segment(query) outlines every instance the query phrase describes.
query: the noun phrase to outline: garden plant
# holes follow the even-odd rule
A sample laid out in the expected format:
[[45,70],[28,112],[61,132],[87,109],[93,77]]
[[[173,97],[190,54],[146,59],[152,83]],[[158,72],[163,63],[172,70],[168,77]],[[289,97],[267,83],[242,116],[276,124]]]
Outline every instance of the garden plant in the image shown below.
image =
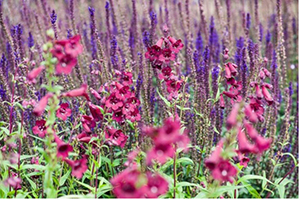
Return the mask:
[[298,168],[298,1],[291,0],[50,0],[0,0],[0,198],[251,198],[299,198]]

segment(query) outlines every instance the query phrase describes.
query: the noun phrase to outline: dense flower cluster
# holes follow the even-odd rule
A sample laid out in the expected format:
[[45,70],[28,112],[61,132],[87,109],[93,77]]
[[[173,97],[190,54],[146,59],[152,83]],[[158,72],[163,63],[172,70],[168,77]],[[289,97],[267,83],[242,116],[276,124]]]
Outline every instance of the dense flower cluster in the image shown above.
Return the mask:
[[[167,92],[169,93],[168,98],[169,100],[176,99],[177,99],[178,95],[178,92],[181,87],[183,83],[183,80],[180,80],[179,77],[174,74],[170,66],[170,61],[175,61],[177,55],[184,45],[183,45],[181,39],[177,40],[174,38],[170,36],[166,37],[168,38],[160,38],[154,46],[148,47],[146,54],[145,52],[145,57],[150,61],[153,67],[159,70],[161,70],[161,72],[158,76],[159,79],[164,80],[165,83],[167,87]],[[163,49],[163,43],[165,47]]]
[[114,177],[110,181],[113,187],[113,191],[117,198],[157,198],[161,195],[166,193],[169,189],[168,182],[161,175],[157,173],[153,173],[149,171],[145,173],[142,173],[137,164],[133,161],[135,157],[139,153],[134,151],[133,153],[134,155],[129,154],[128,158],[131,162],[130,166]]
[[120,124],[124,124],[126,119],[132,122],[140,121],[141,117],[139,110],[140,101],[136,98],[134,93],[131,88],[131,86],[133,83],[132,77],[132,73],[127,71],[120,72],[117,69],[115,73],[117,81],[112,81],[100,87],[97,93],[95,90],[92,93],[98,100],[100,96],[99,93],[105,93],[110,95],[101,99],[101,103],[100,107],[104,108],[108,112],[113,114],[112,119]]
[[148,151],[147,156],[147,165],[151,165],[153,161],[155,161],[161,164],[163,164],[168,160],[166,159],[172,158],[175,154],[176,148],[182,148],[186,149],[190,141],[185,131],[182,135],[180,132],[181,126],[180,120],[178,119],[173,120],[171,116],[170,118],[165,119],[163,126],[161,127],[145,127],[144,130],[145,134],[151,137],[154,145],[151,150]]
[[56,66],[56,73],[59,74],[70,74],[72,71],[73,67],[75,67],[77,63],[77,56],[82,53],[83,49],[83,47],[80,43],[81,35],[77,35],[67,40],[61,40],[55,41],[54,47],[51,51],[54,57],[58,58],[58,62]]

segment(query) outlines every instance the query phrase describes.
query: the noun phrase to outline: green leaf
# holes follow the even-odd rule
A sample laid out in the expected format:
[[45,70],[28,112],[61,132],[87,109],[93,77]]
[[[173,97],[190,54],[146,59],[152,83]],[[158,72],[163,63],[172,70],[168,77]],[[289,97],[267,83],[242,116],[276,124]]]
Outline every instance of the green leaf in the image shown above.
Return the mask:
[[252,197],[257,198],[261,198],[261,197],[257,191],[258,190],[256,190],[246,181],[243,180],[241,181],[244,186],[245,186],[248,191],[252,196]]
[[21,155],[20,158],[20,160],[22,160],[34,157],[37,155]]
[[182,106],[176,105],[177,108],[184,111],[186,110],[190,110],[190,108],[180,107]]
[[30,169],[43,170],[41,171],[45,170],[46,167],[41,165],[29,164],[27,164],[23,166],[22,169]]
[[25,177],[31,186],[31,189],[32,187],[35,191],[37,186],[36,185],[29,177],[25,176]]
[[15,102],[14,105],[15,105],[21,109],[23,112],[24,110],[24,109],[22,105],[18,102]]
[[191,186],[199,188],[202,192],[203,191],[207,192],[207,189],[204,188],[198,184],[196,184],[188,182],[180,182],[175,186],[180,187],[193,187]]
[[224,193],[229,192],[243,188],[247,186],[250,186],[248,185],[243,185],[241,186],[223,186],[218,188],[218,189],[211,191],[208,192],[206,198],[216,198],[223,194]]
[[265,181],[271,184],[276,186],[276,184],[275,184],[264,177],[257,175],[246,175],[242,177],[237,181],[237,184],[243,181],[254,179],[264,180]]
[[92,191],[92,193],[95,193],[95,188],[90,186],[90,185],[83,183],[75,179],[74,178],[75,182],[76,182],[81,185]]
[[171,105],[169,101],[159,93],[159,91],[157,88],[157,92],[161,98],[165,103],[168,107],[171,107]]
[[293,160],[294,161],[294,165],[297,166],[298,164],[296,159],[291,153],[285,152],[287,153],[283,153],[282,156],[286,155],[290,156]]
[[71,172],[71,168],[70,168],[67,173],[64,174],[61,178],[59,182],[59,186],[60,186],[64,185],[69,176],[70,176]]
[[285,198],[285,185],[289,184],[290,183],[294,183],[293,181],[288,179],[279,178],[275,180],[276,185],[277,184],[283,179],[283,180],[277,187],[279,194],[280,198]]

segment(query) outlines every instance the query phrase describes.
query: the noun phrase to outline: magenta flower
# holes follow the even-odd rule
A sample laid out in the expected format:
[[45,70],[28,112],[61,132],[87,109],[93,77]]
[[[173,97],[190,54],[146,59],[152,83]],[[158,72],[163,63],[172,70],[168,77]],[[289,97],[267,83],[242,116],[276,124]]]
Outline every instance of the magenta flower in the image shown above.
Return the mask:
[[92,131],[90,130],[96,126],[96,123],[92,117],[90,116],[83,115],[81,119],[82,125],[85,131],[89,133]]
[[147,48],[147,52],[145,53],[145,57],[151,61],[152,62],[156,60],[158,60],[159,57],[162,51],[162,49],[161,49],[164,39],[162,38],[160,38],[156,44],[156,45]]
[[232,76],[236,76],[238,74],[237,70],[237,66],[235,64],[231,63],[226,63],[225,66],[225,75],[226,79],[230,79]]
[[106,107],[111,108],[113,108],[111,109],[115,111],[118,110],[120,108],[122,108],[123,104],[123,103],[120,98],[119,100],[116,96],[116,93],[112,93],[107,99],[105,103]]
[[240,152],[245,154],[250,153],[254,153],[256,152],[256,148],[255,145],[251,144],[248,140],[244,132],[239,126],[238,137],[237,135],[238,140],[239,150]]
[[262,93],[264,97],[268,104],[268,105],[272,105],[273,101],[274,101],[273,98],[267,89],[267,88],[271,88],[269,84],[267,85],[268,84],[264,84],[261,86],[262,92]]
[[57,74],[70,74],[72,71],[73,67],[75,67],[77,63],[77,58],[75,58],[69,55],[67,55],[63,57],[59,60],[58,61],[57,66],[56,64],[56,68],[55,70]]
[[90,99],[87,92],[87,88],[88,88],[87,84],[82,84],[80,88],[74,89],[70,91],[66,92],[62,94],[62,97],[77,97],[82,96],[86,98],[88,102],[89,100],[90,102]]
[[148,182],[147,183],[145,196],[148,198],[157,198],[161,195],[167,193],[169,188],[168,186],[168,182],[160,175],[159,174],[155,174],[147,173]]
[[113,128],[109,128],[109,130],[108,128],[106,132],[105,130],[105,137],[107,140],[108,144],[113,145],[120,146],[122,148],[124,147],[127,141],[128,137],[129,136],[124,135],[122,131],[123,130],[117,130]]
[[271,138],[267,139],[261,136],[257,131],[252,125],[245,121],[244,120],[244,125],[247,132],[251,139],[255,142],[256,150],[257,152],[261,154],[262,153],[271,147],[272,139]]
[[258,117],[255,111],[252,110],[250,105],[248,103],[244,108],[244,112],[246,117],[247,117],[250,122],[256,122],[258,121]]
[[89,143],[91,139],[91,137],[86,133],[84,132],[77,135],[77,137],[78,141],[86,143]]
[[132,76],[133,76],[131,72],[127,72],[126,71],[122,72],[118,79],[120,83],[121,82],[124,86],[129,86],[133,83]]
[[93,117],[96,122],[102,120],[103,118],[103,114],[101,112],[100,108],[99,108],[95,105],[90,102],[88,103],[90,111]]
[[248,161],[249,163],[250,159],[242,154],[239,150],[236,150],[236,153],[239,155],[235,158],[237,158],[237,163],[238,161],[240,165],[246,167],[248,166]]
[[233,183],[235,177],[237,173],[237,169],[227,160],[223,160],[223,158],[212,171],[212,175],[214,179],[221,181],[228,181],[232,183]]
[[166,48],[162,50],[160,55],[159,56],[158,60],[162,62],[167,64],[168,63],[171,61],[174,61],[175,59],[175,54],[173,54],[172,50],[168,48]]
[[9,186],[16,190],[22,189],[21,188],[21,186],[22,180],[16,176],[13,176],[8,178],[4,181],[4,185]]
[[81,36],[80,35],[76,35],[74,36],[68,40],[68,41],[65,45],[65,52],[73,57],[77,57],[78,55],[82,53],[83,49],[83,47],[79,42],[81,38]]
[[221,159],[221,154],[223,147],[224,140],[220,140],[217,145],[215,149],[212,153],[209,158],[206,159],[204,163],[205,163],[205,166],[211,170],[215,169],[215,168],[219,162],[220,162],[222,158]]
[[173,157],[175,153],[175,151],[174,147],[170,144],[166,144],[160,143],[162,144],[155,144],[155,145],[151,150],[147,152],[147,164],[150,165],[152,164],[152,161],[156,161],[159,163],[164,164],[168,159]]
[[229,115],[228,116],[226,124],[227,125],[227,129],[230,129],[237,124],[237,117],[240,105],[237,103],[235,104],[234,105]]
[[48,103],[48,99],[54,96],[53,95],[52,93],[47,93],[36,105],[33,110],[33,114],[37,116],[41,116],[43,114]]
[[124,101],[125,100],[131,96],[131,92],[129,86],[123,86],[123,87],[116,91],[115,94],[116,98],[117,98]]
[[71,145],[64,142],[55,134],[54,136],[56,144],[57,144],[57,155],[58,159],[60,156],[63,160],[67,157],[68,157],[69,152],[72,152],[73,151],[73,147]]
[[90,89],[92,95],[98,100],[101,100],[102,98],[98,92],[92,88],[91,87],[91,91]]
[[29,82],[30,83],[36,83],[36,82],[35,78],[46,68],[43,66],[39,66],[39,67],[34,69],[27,74],[27,79]]
[[85,155],[82,159],[74,161],[73,160],[65,159],[65,161],[72,169],[72,176],[74,176],[78,179],[81,179],[86,170],[88,169],[87,164],[87,159]]
[[54,57],[55,57],[59,60],[63,59],[66,55],[64,51],[64,46],[61,45],[56,42],[56,44],[54,44],[54,46],[50,51]]
[[223,110],[225,107],[225,103],[224,98],[222,92],[220,95],[220,106]]
[[124,118],[123,112],[122,109],[117,109],[119,110],[114,111],[112,119],[119,123],[123,123],[125,119]]
[[47,127],[45,126],[46,122],[45,120],[38,120],[35,122],[35,126],[32,128],[33,134],[37,135],[42,138],[44,138],[47,132]]
[[250,98],[249,106],[250,104],[251,109],[255,112],[257,116],[259,121],[262,122],[264,121],[264,116],[263,118],[264,110],[264,109],[262,105],[262,102],[256,98],[252,97],[248,97]]
[[177,54],[184,46],[181,40],[182,39],[177,40],[174,38],[170,36],[168,36],[168,39],[171,43],[172,44],[171,49],[173,52]]
[[141,116],[140,116],[138,108],[134,108],[134,110],[132,111],[126,112],[126,119],[130,120],[132,122],[139,121],[141,120]]
[[69,107],[69,104],[67,103],[62,103],[56,113],[56,116],[64,121],[69,117],[71,116],[72,111]]
[[141,173],[135,168],[132,169],[128,168],[118,174],[114,177],[110,181],[113,187],[113,191],[114,195],[118,198],[144,198],[145,194],[145,186],[142,186],[138,187],[139,177],[141,177]]

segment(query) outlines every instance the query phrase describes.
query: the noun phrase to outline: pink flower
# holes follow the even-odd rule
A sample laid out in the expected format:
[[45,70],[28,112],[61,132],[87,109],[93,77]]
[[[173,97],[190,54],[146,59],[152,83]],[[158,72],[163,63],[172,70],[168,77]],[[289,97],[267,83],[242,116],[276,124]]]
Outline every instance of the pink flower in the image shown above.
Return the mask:
[[21,186],[22,180],[23,179],[21,179],[16,176],[13,176],[8,178],[4,181],[4,185],[9,186],[16,190],[18,190],[22,188]]
[[119,123],[123,123],[125,119],[124,118],[123,112],[122,109],[117,109],[119,110],[114,111],[112,119]]
[[250,160],[249,158],[245,156],[238,150],[236,150],[237,155],[238,153],[237,159],[237,163],[238,161],[240,165],[246,167],[247,167],[248,163]]
[[116,91],[115,94],[116,98],[120,99],[124,101],[125,100],[131,96],[131,92],[129,86],[123,86],[123,87]]
[[225,107],[225,103],[224,98],[222,92],[220,95],[220,106],[223,110]]
[[91,137],[86,133],[84,132],[77,135],[77,137],[78,141],[86,143],[89,143],[91,139]]
[[174,38],[170,36],[168,36],[168,38],[172,45],[171,50],[175,53],[177,54],[184,46],[181,40],[182,39],[177,40]]
[[244,125],[250,137],[255,143],[256,149],[258,153],[262,153],[268,149],[270,148],[272,141],[271,137],[270,139],[263,138],[260,134],[259,136],[259,134],[256,130],[252,125],[245,121],[244,120]]
[[250,104],[251,109],[255,112],[257,116],[259,121],[262,122],[264,121],[264,116],[263,118],[264,110],[264,109],[262,105],[262,102],[256,98],[252,97],[248,97],[250,98],[249,106]]
[[164,164],[168,159],[173,157],[175,153],[175,150],[171,144],[166,144],[160,143],[162,144],[156,144],[151,150],[147,152],[147,164],[150,165],[152,164],[152,161],[156,161],[162,164]]
[[145,186],[142,186],[138,187],[139,177],[141,177],[141,173],[135,168],[132,169],[128,168],[118,174],[114,177],[110,181],[113,187],[113,191],[114,195],[118,198],[143,198],[145,195]]
[[48,99],[53,97],[53,94],[51,93],[47,93],[36,105],[33,110],[33,114],[37,116],[41,116],[43,114],[48,103]]
[[74,161],[73,160],[65,159],[65,161],[72,169],[72,176],[74,176],[78,179],[81,179],[83,174],[88,169],[87,164],[87,159],[85,155],[82,159]]
[[55,70],[57,74],[70,74],[72,71],[73,67],[75,67],[77,63],[77,59],[69,55],[67,55],[65,56],[59,60],[58,61],[57,66],[56,64],[56,68]]
[[239,126],[238,138],[237,136],[238,139],[239,149],[240,152],[245,154],[250,153],[254,153],[256,152],[256,148],[255,145],[251,144],[248,140],[244,132]]
[[64,121],[70,116],[71,116],[72,111],[69,107],[69,104],[67,103],[62,103],[56,113],[56,116]]
[[237,66],[235,64],[231,63],[226,63],[225,66],[225,75],[226,79],[230,79],[232,76],[236,76],[238,73],[236,69],[237,69]]
[[159,134],[154,139],[153,137],[155,144],[162,143],[174,143],[178,141],[179,141],[180,131],[181,124],[180,121],[174,120],[170,117],[166,119],[165,118],[163,125],[159,130]]
[[145,53],[145,57],[151,61],[151,62],[157,60],[158,60],[159,57],[162,51],[162,49],[161,49],[164,39],[162,38],[160,39],[159,39],[155,46],[149,47],[147,48],[147,52]]
[[116,93],[112,93],[107,99],[105,103],[106,107],[111,108],[113,108],[111,109],[115,111],[118,110],[120,108],[122,108],[123,104],[123,103],[120,98],[119,100],[116,96]]
[[64,97],[77,97],[82,96],[86,98],[88,102],[89,100],[90,102],[90,99],[87,92],[87,86],[88,88],[87,84],[82,84],[80,88],[75,89],[64,93],[61,95]]
[[234,104],[234,105],[229,115],[228,116],[226,124],[227,125],[227,129],[230,129],[237,124],[237,117],[239,110],[240,105],[238,103]]
[[62,58],[66,56],[66,55],[64,51],[64,46],[61,45],[56,42],[56,44],[54,44],[54,46],[50,51],[54,57],[55,57],[59,60],[64,59]]
[[274,101],[273,98],[267,89],[269,87],[270,89],[270,86],[265,84],[261,86],[262,92],[263,95],[265,99],[268,103],[268,105],[272,105],[273,101]]
[[97,100],[101,100],[102,98],[99,93],[95,90],[91,88],[91,93]]
[[175,59],[175,54],[173,54],[171,49],[167,48],[166,48],[162,50],[160,55],[159,56],[158,60],[164,63],[169,63],[170,61],[174,61]]
[[256,113],[254,113],[256,112],[252,110],[250,105],[248,104],[247,104],[244,109],[245,116],[247,117],[250,122],[256,122],[258,121],[258,117]]
[[132,74],[131,72],[127,72],[125,71],[121,73],[118,75],[118,81],[121,82],[117,84],[121,85],[121,84],[125,86],[130,86],[133,82],[132,78]]
[[103,114],[101,112],[100,108],[90,102],[88,103],[90,111],[93,117],[96,122],[102,120],[103,118]]
[[141,120],[141,116],[140,116],[138,108],[134,108],[134,110],[132,111],[127,112],[126,115],[126,119],[130,120],[132,122],[139,121]]
[[117,130],[113,128],[109,128],[106,132],[105,130],[105,137],[107,140],[109,144],[114,144],[112,145],[120,146],[122,148],[124,147],[127,141],[128,137],[129,136],[124,135],[122,131],[123,130]]
[[167,193],[169,188],[168,186],[168,182],[160,175],[159,174],[155,174],[147,173],[148,182],[147,183],[145,196],[148,198],[157,198],[161,195]]
[[81,36],[80,35],[76,35],[74,36],[68,40],[68,41],[65,45],[65,52],[73,57],[77,57],[78,55],[82,53],[83,49],[83,47],[79,42],[81,38]]
[[93,118],[90,116],[83,115],[81,119],[82,125],[85,131],[89,133],[91,132],[91,128],[93,128],[97,125],[96,124]]
[[209,158],[205,160],[205,166],[211,170],[215,169],[215,168],[217,165],[221,160],[221,154],[223,147],[224,140],[220,140],[217,145],[215,149],[212,153]]
[[34,83],[36,82],[35,78],[43,71],[45,67],[43,66],[39,66],[39,67],[34,69],[28,73],[27,78],[27,79],[30,83]]
[[57,155],[58,159],[60,156],[63,160],[64,159],[67,157],[68,157],[69,152],[72,152],[73,151],[73,147],[71,145],[64,142],[56,135],[54,135],[55,141],[57,144]]
[[35,122],[35,126],[32,129],[32,130],[34,134],[40,136],[38,137],[44,138],[47,132],[47,127],[45,126],[46,122],[45,120],[38,120]]
[[212,172],[212,175],[214,179],[222,181],[228,181],[232,183],[233,183],[235,177],[237,173],[237,169],[227,160],[223,160],[223,158],[217,165]]

